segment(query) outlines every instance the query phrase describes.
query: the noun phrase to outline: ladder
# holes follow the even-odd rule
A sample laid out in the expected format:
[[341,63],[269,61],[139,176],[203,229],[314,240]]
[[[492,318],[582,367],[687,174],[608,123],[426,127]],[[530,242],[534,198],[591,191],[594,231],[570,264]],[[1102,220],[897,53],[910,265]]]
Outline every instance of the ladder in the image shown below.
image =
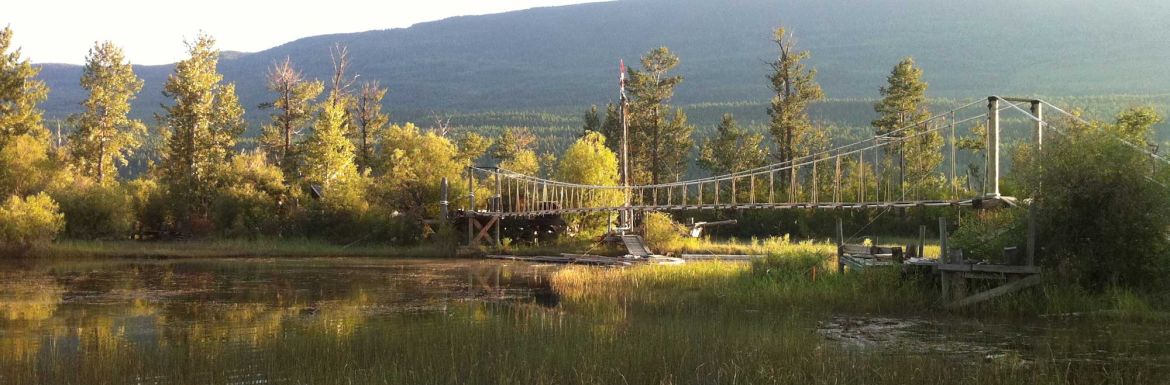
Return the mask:
[[629,255],[638,258],[648,258],[652,256],[652,253],[641,236],[637,235],[622,235],[621,239],[627,250]]

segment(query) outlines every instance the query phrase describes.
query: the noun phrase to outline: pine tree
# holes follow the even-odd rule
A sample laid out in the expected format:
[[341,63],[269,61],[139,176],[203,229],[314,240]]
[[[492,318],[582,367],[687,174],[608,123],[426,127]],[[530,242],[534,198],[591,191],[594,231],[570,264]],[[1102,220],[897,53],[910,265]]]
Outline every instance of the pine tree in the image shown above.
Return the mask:
[[527,175],[536,175],[540,168],[539,161],[533,148],[537,137],[526,128],[510,128],[505,130],[492,152],[492,156],[499,162],[500,167],[515,172]]
[[81,86],[89,92],[89,97],[82,103],[85,111],[71,118],[78,129],[69,136],[70,159],[81,174],[103,184],[112,181],[116,173],[115,164],[126,165],[127,159],[141,144],[146,128],[142,122],[128,117],[132,101],[143,86],[143,81],[136,77],[130,63],[126,61],[121,49],[109,41],[96,44],[89,52],[81,79]]
[[807,69],[802,62],[810,57],[809,51],[799,51],[796,47],[796,38],[782,27],[774,31],[774,42],[778,47],[779,55],[775,62],[769,63],[774,72],[768,77],[775,95],[767,112],[771,118],[769,128],[777,146],[776,159],[780,162],[789,162],[813,152],[811,144],[816,141],[818,135],[827,136],[827,132],[820,130],[813,125],[807,111],[810,104],[824,98],[823,91],[815,79],[816,69]]
[[244,131],[243,109],[239,104],[233,84],[221,84],[222,76],[216,70],[219,53],[214,47],[215,39],[202,33],[192,42],[187,42],[189,58],[179,62],[165,84],[163,94],[174,100],[174,105],[164,106],[166,114],[158,118],[165,127],[164,150],[161,157],[162,179],[167,184],[180,219],[186,221],[194,215],[206,216],[215,187],[215,179],[220,168],[225,166],[231,155],[237,138]]
[[[932,131],[933,127],[925,121],[930,115],[925,105],[927,84],[921,80],[923,71],[915,65],[913,59],[908,57],[904,59],[895,66],[888,78],[888,84],[880,89],[882,100],[875,104],[875,110],[880,116],[872,122],[877,136],[885,136],[897,142],[887,147],[887,153],[898,157],[900,176],[898,183],[915,195],[920,197],[924,189],[932,187],[935,183],[932,179],[942,161],[942,148],[944,144],[940,133]],[[886,178],[894,178],[894,174],[887,167]]]
[[27,58],[22,59],[20,49],[11,47],[13,32],[10,27],[5,27],[0,33],[0,148],[13,138],[34,131],[43,131],[42,112],[37,105],[47,99],[49,90],[44,82],[36,78],[41,69],[33,66]]
[[687,123],[685,113],[680,109],[671,110],[667,103],[673,95],[675,87],[684,79],[680,76],[668,76],[667,73],[679,64],[679,59],[664,46],[652,50],[641,58],[642,70],[629,69],[631,100],[629,122],[629,154],[631,161],[631,179],[638,184],[649,183],[656,184],[680,175],[685,171],[688,155],[694,143],[692,137],[694,127]]
[[617,105],[611,103],[607,105],[604,119],[601,124],[600,131],[603,137],[610,138],[604,143],[612,152],[620,154],[621,150],[622,130],[620,112]]
[[762,135],[750,133],[740,128],[731,114],[725,114],[720,124],[717,128],[718,136],[710,139],[705,139],[700,147],[698,163],[699,167],[715,175],[722,175],[763,166],[769,154]]
[[583,117],[584,124],[583,122],[582,138],[590,132],[600,132],[602,127],[601,121],[598,109],[596,105],[593,105],[590,110],[586,111]]
[[380,86],[377,81],[363,83],[350,112],[353,120],[352,124],[354,131],[352,135],[356,148],[356,163],[360,172],[372,172],[377,166],[376,155],[383,133],[389,121],[389,116],[381,111],[382,107],[382,101],[387,92],[386,88]]
[[290,59],[286,58],[284,62],[274,65],[269,71],[267,77],[267,89],[277,95],[274,100],[259,106],[263,109],[275,109],[271,115],[271,123],[263,126],[260,142],[274,164],[279,165],[290,183],[299,175],[297,155],[302,133],[313,119],[316,107],[314,101],[324,89],[323,83],[316,80],[305,80],[300,72],[294,68]]

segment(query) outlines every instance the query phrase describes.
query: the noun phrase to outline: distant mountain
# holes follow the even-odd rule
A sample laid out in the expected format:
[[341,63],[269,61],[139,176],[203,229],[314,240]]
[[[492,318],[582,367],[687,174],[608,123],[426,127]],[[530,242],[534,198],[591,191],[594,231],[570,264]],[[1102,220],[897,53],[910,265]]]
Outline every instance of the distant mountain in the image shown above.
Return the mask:
[[[681,104],[734,101],[762,101],[768,98],[766,62],[776,55],[770,39],[773,27],[783,24],[796,33],[802,47],[812,51],[812,64],[828,96],[835,98],[874,97],[890,68],[903,56],[914,56],[925,70],[931,97],[967,97],[994,93],[1060,96],[1115,94],[1149,94],[1170,92],[1170,49],[1170,2],[1154,1],[1037,0],[625,0],[613,2],[536,9],[483,16],[459,17],[397,29],[309,37],[256,53],[225,53],[219,67],[229,81],[236,82],[242,100],[251,111],[267,98],[263,77],[269,66],[287,56],[310,76],[327,79],[330,69],[329,49],[336,43],[350,47],[353,73],[365,80],[375,78],[391,89],[386,101],[396,119],[423,117],[431,111],[456,111],[580,109],[615,99],[618,58],[634,64],[640,55],[653,47],[668,46],[682,58],[677,73],[686,76],[674,102]],[[75,111],[84,94],[78,85],[79,65],[45,64],[41,76],[54,90],[45,106],[50,116],[62,116]],[[136,104],[135,114],[146,117],[161,110],[161,87],[173,66],[137,66],[136,71],[147,83]],[[251,120],[263,120],[266,113],[250,111]]]

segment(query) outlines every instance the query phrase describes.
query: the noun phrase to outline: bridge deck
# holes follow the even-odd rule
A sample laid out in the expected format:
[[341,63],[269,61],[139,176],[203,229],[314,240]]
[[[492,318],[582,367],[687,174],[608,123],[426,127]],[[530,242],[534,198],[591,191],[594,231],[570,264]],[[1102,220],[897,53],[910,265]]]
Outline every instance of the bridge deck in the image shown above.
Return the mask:
[[[850,210],[921,207],[972,206],[982,199],[964,199],[962,200],[930,200],[887,202],[841,203],[735,203],[691,205],[636,205],[628,208],[637,211],[677,211],[700,210],[751,209],[803,209]],[[487,215],[498,215],[502,217],[529,217],[549,215],[576,214],[615,212],[627,209],[617,205],[616,207],[601,207],[569,208],[512,212],[486,212]]]

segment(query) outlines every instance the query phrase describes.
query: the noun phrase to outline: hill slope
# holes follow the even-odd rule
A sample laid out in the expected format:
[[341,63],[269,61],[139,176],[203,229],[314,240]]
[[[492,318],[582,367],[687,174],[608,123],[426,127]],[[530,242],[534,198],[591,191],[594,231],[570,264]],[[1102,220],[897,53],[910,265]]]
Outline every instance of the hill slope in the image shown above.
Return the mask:
[[[330,67],[329,48],[338,43],[351,48],[353,70],[362,80],[377,79],[392,89],[386,101],[397,118],[417,118],[431,111],[536,110],[601,104],[614,99],[618,57],[633,62],[650,48],[667,45],[682,58],[678,72],[687,78],[677,91],[676,104],[767,99],[766,63],[774,54],[770,29],[782,23],[797,33],[801,46],[813,52],[811,63],[819,70],[819,80],[832,98],[873,97],[893,64],[902,56],[914,56],[925,69],[932,97],[960,97],[1001,93],[1052,95],[1137,94],[1163,93],[1170,90],[1170,77],[1164,67],[1170,60],[1164,41],[1170,34],[1170,4],[1156,1],[1105,2],[1081,0],[1042,0],[1025,2],[1002,0],[947,1],[943,0],[625,0],[613,2],[536,9],[492,15],[454,18],[398,29],[309,37],[256,53],[234,53],[220,62],[226,78],[237,83],[243,103],[251,110],[267,98],[263,74],[272,63],[288,56],[311,77],[326,78]],[[45,106],[51,117],[74,112],[84,95],[78,84],[80,67],[71,65],[45,65],[41,76],[54,90]],[[147,82],[134,112],[146,117],[160,110],[162,84],[173,66],[139,66],[136,71]],[[263,119],[263,113],[252,112],[250,119]]]

